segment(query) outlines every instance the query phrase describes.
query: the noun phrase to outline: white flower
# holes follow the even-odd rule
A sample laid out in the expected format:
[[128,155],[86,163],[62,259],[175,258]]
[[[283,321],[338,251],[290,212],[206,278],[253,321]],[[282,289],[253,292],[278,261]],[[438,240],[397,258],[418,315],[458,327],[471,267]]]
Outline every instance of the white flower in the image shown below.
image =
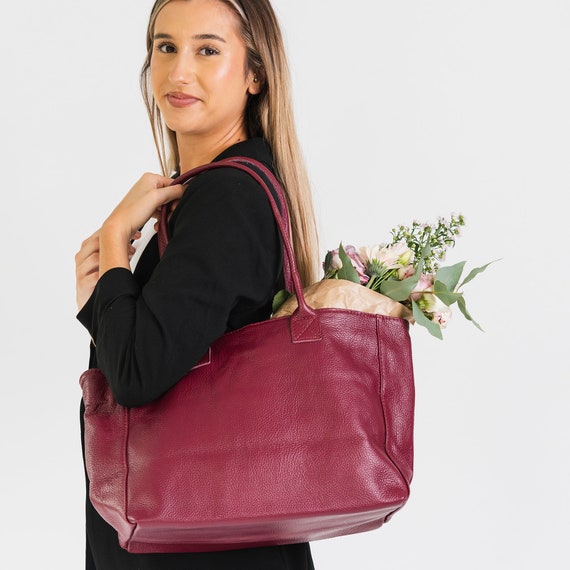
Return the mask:
[[360,248],[358,252],[364,264],[366,264],[375,260],[379,261],[379,253],[382,249],[386,247],[385,243],[380,245],[368,246],[364,246]]
[[399,242],[392,245],[383,247],[378,253],[377,260],[389,269],[398,269],[410,263],[413,257],[413,252],[410,250],[405,242]]

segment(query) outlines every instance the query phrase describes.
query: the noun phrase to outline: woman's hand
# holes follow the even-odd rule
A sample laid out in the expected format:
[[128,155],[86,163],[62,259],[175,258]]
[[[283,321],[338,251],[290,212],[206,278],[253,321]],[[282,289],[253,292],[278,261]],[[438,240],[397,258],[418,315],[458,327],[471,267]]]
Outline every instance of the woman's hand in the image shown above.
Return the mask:
[[162,205],[181,198],[184,191],[184,186],[180,185],[171,186],[172,179],[163,176],[147,173],[142,176],[113,211],[104,223],[102,227],[109,226],[121,233],[123,238],[128,241],[134,233],[152,217],[156,217],[160,212]]
[[132,188],[104,222],[99,235],[99,275],[103,275],[107,270],[117,267],[129,268],[129,248],[132,237],[150,218],[155,217],[163,205],[174,200],[178,200],[183,196],[184,186],[180,185],[171,186],[172,179],[154,174],[144,174]]
[[76,273],[76,299],[78,311],[81,310],[91,295],[94,289],[99,276],[99,230],[82,242],[79,252],[75,255]]
[[178,202],[185,189],[182,185],[170,186],[172,179],[154,174],[144,174],[113,211],[104,223],[102,227],[84,241],[75,257],[76,269],[76,298],[78,310],[81,310],[93,292],[99,277],[109,269],[115,267],[130,268],[129,261],[135,250],[130,242],[140,237],[139,229],[152,217],[159,216],[162,205],[174,200]]
[[[92,294],[99,277],[99,237],[100,229],[84,240],[79,251],[75,256],[76,272],[76,299],[78,311],[82,309]],[[135,253],[135,248],[129,244],[128,255],[130,256]],[[133,240],[139,239],[142,235],[138,230],[132,237]]]

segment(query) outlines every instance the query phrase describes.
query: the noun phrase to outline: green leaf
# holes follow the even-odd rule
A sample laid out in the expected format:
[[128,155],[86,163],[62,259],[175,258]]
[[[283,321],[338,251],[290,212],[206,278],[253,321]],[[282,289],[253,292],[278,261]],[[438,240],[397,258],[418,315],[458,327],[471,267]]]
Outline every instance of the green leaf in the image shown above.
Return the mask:
[[401,281],[392,278],[382,282],[379,289],[380,293],[387,296],[396,301],[401,302],[407,299],[416,285],[419,279],[415,279],[415,275],[405,280]]
[[455,291],[461,277],[466,262],[464,261],[451,266],[441,267],[437,272],[435,278],[446,286],[449,291]]
[[438,339],[443,340],[443,335],[440,326],[429,319],[428,319],[415,301],[412,301],[412,305],[413,315],[416,323],[427,328],[430,333]]
[[340,279],[344,279],[356,283],[360,284],[360,278],[357,271],[353,266],[350,257],[346,253],[341,243],[339,246],[339,256],[343,264],[342,268],[338,271],[337,276]]
[[272,305],[272,313],[276,313],[278,310],[293,294],[288,291],[283,289],[278,292],[274,297]]
[[450,306],[456,302],[462,297],[462,293],[456,293],[451,291],[447,288],[446,284],[439,281],[435,281],[433,288],[434,293],[446,306]]
[[423,260],[422,259],[419,263],[414,275],[401,281],[393,278],[388,279],[381,283],[378,291],[396,301],[401,302],[407,300],[413,290],[420,280],[424,265]]
[[498,261],[500,261],[500,259],[487,263],[486,265],[485,265],[481,267],[473,269],[465,279],[460,285],[459,287],[461,287],[472,280],[479,274],[483,272],[492,264]]
[[483,332],[484,332],[480,325],[472,318],[467,309],[465,300],[462,295],[461,297],[458,301],[458,305],[460,310],[467,320],[471,321],[477,328]]
[[332,263],[332,256],[333,258],[332,252],[328,251],[325,257],[324,264],[324,270],[325,274],[328,274],[331,269]]

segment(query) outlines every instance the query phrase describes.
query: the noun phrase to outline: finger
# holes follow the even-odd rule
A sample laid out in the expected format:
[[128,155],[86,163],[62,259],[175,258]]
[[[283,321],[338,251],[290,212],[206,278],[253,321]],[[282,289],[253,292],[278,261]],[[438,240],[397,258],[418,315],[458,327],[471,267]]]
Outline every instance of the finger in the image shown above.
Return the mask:
[[153,175],[157,187],[164,187],[171,186],[173,181],[172,178],[166,177],[159,175]]
[[98,270],[97,272],[93,272],[91,273],[82,280],[81,284],[81,288],[85,289],[89,289],[93,290],[95,287],[99,278]]
[[91,243],[97,243],[99,239],[100,232],[100,228],[98,230],[83,240],[83,241],[81,245],[83,248],[83,245]]
[[99,267],[99,263],[97,263],[97,264],[90,267],[84,277],[84,279],[89,278],[93,278],[98,279]]
[[81,263],[90,256],[94,253],[99,251],[99,239],[98,234],[96,236],[92,236],[88,238],[82,242],[80,250],[76,253],[75,259],[76,265]]
[[169,186],[158,189],[161,193],[160,204],[163,205],[173,201],[174,200],[179,200],[182,196],[184,192],[185,188],[183,185],[178,184],[178,185]]
[[97,252],[87,258],[81,263],[76,265],[76,280],[79,281],[83,279],[87,276],[99,271],[99,253]]

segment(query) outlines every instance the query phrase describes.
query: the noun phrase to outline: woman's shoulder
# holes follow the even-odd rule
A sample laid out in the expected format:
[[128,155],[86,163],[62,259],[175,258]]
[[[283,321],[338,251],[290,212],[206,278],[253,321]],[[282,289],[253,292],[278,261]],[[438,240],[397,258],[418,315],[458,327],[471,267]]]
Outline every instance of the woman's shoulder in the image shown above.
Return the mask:
[[[182,224],[190,220],[194,224],[199,216],[202,222],[215,218],[217,223],[222,219],[236,223],[247,218],[249,223],[260,224],[266,230],[275,223],[266,193],[258,181],[248,174],[236,168],[229,166],[205,171],[192,179],[171,219],[171,227]],[[272,170],[272,158],[269,146],[262,138],[246,140],[227,149],[216,158],[214,162],[227,158],[241,156],[257,160]],[[262,178],[267,182],[267,178],[261,173]]]
[[[235,208],[258,209],[267,212],[268,203],[265,191],[256,179],[247,173],[231,166],[208,170],[195,177],[189,184],[179,206],[192,203],[208,204],[219,209]],[[271,152],[269,146],[263,138],[253,138],[236,144],[226,150],[215,158],[213,162],[218,162],[228,158],[245,156],[261,163],[273,172],[273,164]],[[265,175],[260,172],[261,178],[271,187],[269,181]]]

